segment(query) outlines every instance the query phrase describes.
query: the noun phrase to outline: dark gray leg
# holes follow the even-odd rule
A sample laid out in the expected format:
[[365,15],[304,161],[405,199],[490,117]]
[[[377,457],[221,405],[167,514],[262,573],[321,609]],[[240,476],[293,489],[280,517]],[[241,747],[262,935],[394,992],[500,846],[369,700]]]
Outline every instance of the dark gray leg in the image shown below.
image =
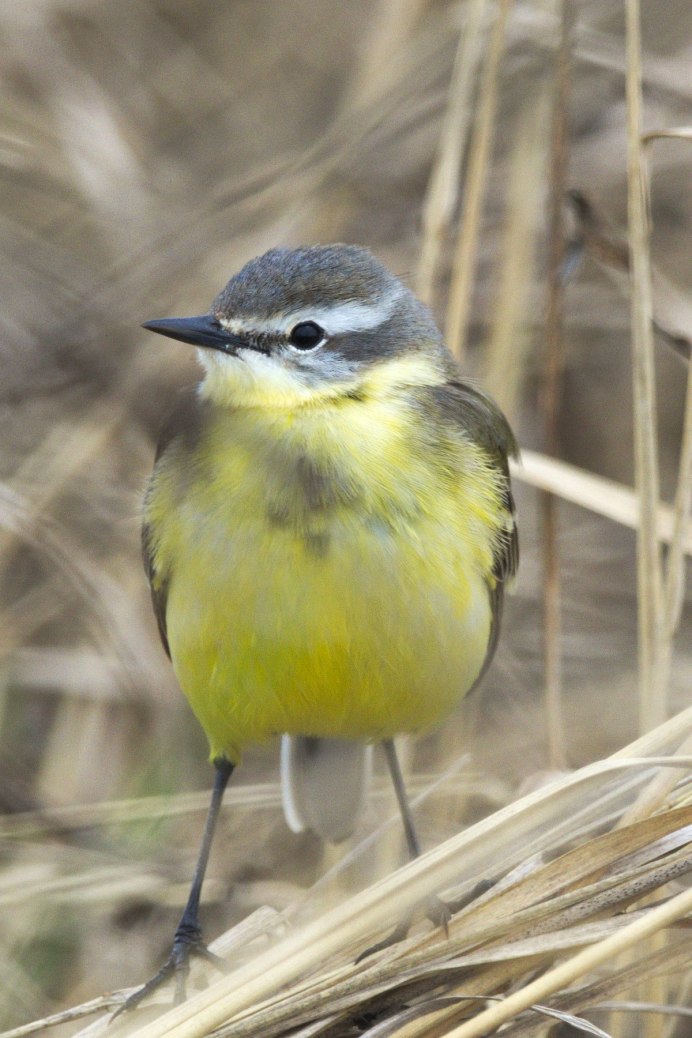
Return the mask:
[[382,742],[401,815],[410,859],[413,860],[421,855],[420,845],[409,806],[395,745],[393,739],[387,739]]
[[226,967],[224,960],[210,952],[202,941],[202,932],[199,920],[199,907],[201,892],[218,816],[226,786],[235,766],[224,759],[214,761],[215,776],[211,799],[201,843],[200,850],[186,906],[176,929],[171,953],[158,973],[128,998],[115,1015],[133,1009],[149,994],[155,990],[172,975],[175,980],[174,1005],[185,1001],[187,977],[189,973],[189,960],[192,955],[197,955],[210,961],[223,972]]
[[[393,738],[382,741],[402,820],[410,860],[414,860],[422,854],[420,844],[411,812]],[[389,935],[374,945],[369,947],[357,957],[356,962],[360,961],[374,953],[396,944],[406,937],[416,914],[415,906],[408,910]],[[426,914],[433,923],[443,927],[446,933],[451,914],[447,905],[435,896],[429,896],[425,902]]]

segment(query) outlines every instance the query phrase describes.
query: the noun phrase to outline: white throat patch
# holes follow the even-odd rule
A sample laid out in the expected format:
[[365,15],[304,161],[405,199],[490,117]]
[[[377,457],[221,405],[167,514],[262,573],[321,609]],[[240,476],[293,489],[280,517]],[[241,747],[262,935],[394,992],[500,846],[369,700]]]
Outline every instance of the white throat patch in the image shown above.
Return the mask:
[[239,348],[236,356],[200,347],[197,355],[207,375],[199,387],[201,395],[231,406],[289,407],[340,395],[353,384],[352,366],[342,358],[320,355],[316,372],[301,369],[290,362],[285,355],[266,355],[250,348]]

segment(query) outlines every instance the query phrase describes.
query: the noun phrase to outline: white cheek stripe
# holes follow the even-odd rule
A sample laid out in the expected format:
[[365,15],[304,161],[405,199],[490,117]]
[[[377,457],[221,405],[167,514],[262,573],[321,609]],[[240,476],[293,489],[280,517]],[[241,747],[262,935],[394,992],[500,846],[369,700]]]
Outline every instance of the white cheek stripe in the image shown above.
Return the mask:
[[359,332],[377,328],[391,316],[397,301],[405,291],[403,286],[397,286],[379,302],[370,304],[353,301],[348,301],[328,307],[313,306],[295,310],[287,314],[277,314],[269,318],[249,316],[239,319],[218,317],[219,322],[224,329],[232,334],[272,332],[285,336],[297,323],[312,321],[324,328],[327,336],[348,332]]

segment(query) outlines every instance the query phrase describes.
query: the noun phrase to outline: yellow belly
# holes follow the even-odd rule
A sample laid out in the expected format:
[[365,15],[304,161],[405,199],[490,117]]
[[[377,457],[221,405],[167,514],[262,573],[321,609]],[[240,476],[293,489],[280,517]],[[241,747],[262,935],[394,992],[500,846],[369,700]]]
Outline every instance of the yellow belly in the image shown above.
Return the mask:
[[[373,443],[370,457],[358,451],[359,469],[348,477],[360,482],[352,504],[327,504],[307,519],[292,520],[290,497],[281,504],[281,482],[254,436],[236,429],[223,462],[203,469],[196,481],[183,487],[163,475],[151,486],[147,518],[157,531],[157,566],[170,572],[166,617],[171,656],[179,682],[208,737],[213,757],[222,754],[237,762],[244,745],[281,733],[377,739],[429,727],[449,713],[472,685],[484,662],[492,620],[486,577],[491,566],[494,526],[488,525],[483,508],[492,510],[496,492],[482,471],[477,477],[485,495],[469,498],[474,480],[461,485],[453,473],[443,486],[423,455],[415,459],[391,449],[398,436],[392,427],[389,449]],[[207,446],[216,459],[222,456],[213,437]],[[343,444],[344,429],[331,430]]]

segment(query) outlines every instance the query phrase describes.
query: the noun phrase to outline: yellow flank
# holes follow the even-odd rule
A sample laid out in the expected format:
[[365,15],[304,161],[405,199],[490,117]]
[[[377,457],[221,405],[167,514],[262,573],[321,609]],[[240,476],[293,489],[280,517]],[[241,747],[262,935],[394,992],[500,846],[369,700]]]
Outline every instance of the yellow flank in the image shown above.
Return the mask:
[[[232,406],[217,402],[196,446],[171,444],[157,467],[147,499],[145,520],[151,530],[156,586],[168,582],[166,621],[172,660],[179,682],[209,739],[212,758],[223,754],[236,763],[245,745],[281,733],[378,739],[429,727],[449,713],[474,682],[485,659],[491,624],[489,592],[494,545],[503,534],[500,477],[481,449],[440,418],[434,429],[416,401],[424,377],[403,376],[399,360],[377,364],[356,397],[323,398],[298,406]],[[425,371],[428,383],[444,381],[430,364]],[[180,451],[189,452],[186,465],[175,464]]]

